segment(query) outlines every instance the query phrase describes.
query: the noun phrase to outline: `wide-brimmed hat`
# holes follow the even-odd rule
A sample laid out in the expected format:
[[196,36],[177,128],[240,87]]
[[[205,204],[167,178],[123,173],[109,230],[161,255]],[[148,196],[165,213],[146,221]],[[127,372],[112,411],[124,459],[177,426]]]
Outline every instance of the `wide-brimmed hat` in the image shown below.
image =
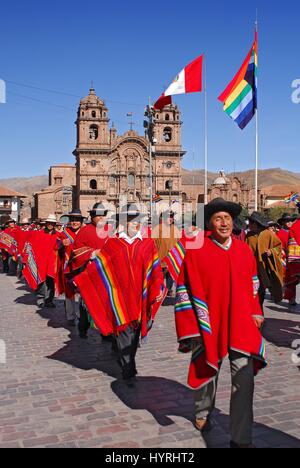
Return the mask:
[[7,225],[11,223],[15,223],[16,225],[16,221],[14,219],[10,218],[9,219],[5,221],[5,225]]
[[144,218],[148,217],[148,213],[144,212],[141,212],[136,204],[127,204],[122,207],[120,213],[115,215],[112,215],[112,220],[129,220],[127,219],[134,220],[132,219],[140,220]]
[[282,225],[283,223],[287,222],[291,222],[295,220],[295,219],[292,214],[285,212],[282,216],[278,221],[278,223]]
[[25,219],[21,220],[20,225],[29,225],[30,223],[29,219],[27,218],[23,218]]
[[44,222],[46,223],[50,223],[57,224],[57,220],[55,215],[54,214],[50,214],[47,219],[46,218]]
[[77,218],[83,220],[84,218],[80,209],[73,209],[68,215],[69,218]]
[[242,206],[232,202],[227,201],[222,198],[217,198],[208,203],[204,208],[205,222],[208,223],[213,215],[216,213],[220,212],[224,212],[229,213],[233,220],[235,219],[241,214],[242,210]]
[[268,220],[260,213],[256,211],[254,211],[248,218],[250,223],[254,223],[264,228],[268,228]]
[[106,209],[104,205],[101,203],[96,203],[93,207],[89,212],[92,219],[95,217],[99,216],[106,217],[108,213],[108,209]]

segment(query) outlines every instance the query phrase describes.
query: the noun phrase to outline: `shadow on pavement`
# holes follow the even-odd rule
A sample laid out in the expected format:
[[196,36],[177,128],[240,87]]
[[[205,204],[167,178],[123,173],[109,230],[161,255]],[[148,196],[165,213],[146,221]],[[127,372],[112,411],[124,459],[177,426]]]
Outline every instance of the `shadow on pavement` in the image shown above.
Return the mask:
[[300,323],[295,322],[290,320],[283,320],[279,319],[267,318],[263,330],[263,334],[266,340],[272,343],[278,347],[283,347],[292,349],[292,343],[296,340],[300,339]]
[[[256,447],[261,448],[300,448],[300,440],[279,430],[257,423],[255,423],[253,433],[253,441]],[[230,440],[229,431],[230,420],[229,416],[222,413],[217,408],[213,414],[213,421],[214,423],[213,428],[210,432],[202,434],[208,448],[225,448],[229,447]]]
[[135,382],[134,387],[128,387],[123,381],[114,381],[111,386],[112,390],[121,401],[129,408],[135,410],[144,410],[149,412],[161,426],[169,426],[173,424],[172,416],[182,417],[192,422],[194,409],[193,398],[193,391],[178,382],[169,379],[157,377],[137,377]]

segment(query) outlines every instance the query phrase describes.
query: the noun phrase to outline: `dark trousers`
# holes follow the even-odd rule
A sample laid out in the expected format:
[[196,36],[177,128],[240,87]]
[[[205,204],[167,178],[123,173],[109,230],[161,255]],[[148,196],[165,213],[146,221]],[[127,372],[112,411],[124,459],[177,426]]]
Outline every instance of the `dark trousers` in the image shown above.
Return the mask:
[[12,256],[9,256],[8,259],[8,275],[11,276],[15,276],[17,272],[17,264],[15,260],[14,260]]
[[114,337],[115,344],[114,348],[118,355],[118,362],[122,370],[122,374],[124,379],[129,379],[136,376],[137,374],[136,364],[135,360],[139,344],[139,340],[141,331],[141,326],[135,329],[130,326],[118,336]]
[[35,293],[37,297],[37,302],[38,306],[42,307],[47,305],[53,303],[54,298],[55,294],[55,286],[54,279],[51,277],[47,277],[45,282],[40,284],[38,288]]
[[4,257],[3,255],[2,259],[3,265],[3,273],[6,273],[6,275],[9,271],[9,259],[8,257]]
[[78,326],[79,333],[81,336],[86,335],[90,327],[90,325],[88,311],[87,307],[82,299],[80,299],[79,311],[80,313],[79,317]]

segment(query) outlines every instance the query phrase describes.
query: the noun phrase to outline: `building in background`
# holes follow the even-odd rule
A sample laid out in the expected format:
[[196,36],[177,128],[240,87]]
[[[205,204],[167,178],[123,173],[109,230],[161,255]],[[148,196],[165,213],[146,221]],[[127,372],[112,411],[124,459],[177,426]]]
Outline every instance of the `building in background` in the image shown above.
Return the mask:
[[44,219],[48,217],[50,213],[55,214],[58,219],[71,211],[74,205],[76,178],[76,169],[75,165],[65,164],[61,164],[56,166],[52,166],[49,171],[49,186],[41,191],[34,194],[34,209],[32,214],[32,218],[37,218]]
[[21,194],[13,191],[5,187],[0,187],[0,225],[3,225],[7,219],[11,218],[18,222],[20,221],[20,215],[22,207],[23,200],[26,199],[26,195]]
[[[228,201],[231,201],[240,204],[249,211],[253,211],[255,204],[255,189],[251,188],[237,177],[233,176],[228,177],[224,171],[220,171],[218,177],[209,185],[208,194],[208,202],[220,197]],[[194,210],[197,203],[204,203],[204,185],[195,183],[185,182],[182,186],[183,201],[192,203]],[[263,209],[265,204],[265,196],[259,189],[259,209]]]

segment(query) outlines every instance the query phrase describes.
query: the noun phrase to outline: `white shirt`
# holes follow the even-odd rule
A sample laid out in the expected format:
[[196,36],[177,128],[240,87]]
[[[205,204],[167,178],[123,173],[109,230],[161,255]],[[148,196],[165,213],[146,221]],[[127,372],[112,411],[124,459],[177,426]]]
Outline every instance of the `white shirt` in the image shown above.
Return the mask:
[[141,231],[138,231],[136,235],[133,237],[129,237],[127,233],[128,232],[123,231],[119,234],[119,238],[125,240],[128,244],[132,245],[135,241],[135,240],[139,239],[139,240],[143,241],[143,237],[142,236]]
[[219,247],[226,251],[230,250],[230,249],[232,245],[232,241],[233,243],[231,236],[230,238],[227,245],[223,245],[221,244],[212,237],[211,236],[212,241]]

